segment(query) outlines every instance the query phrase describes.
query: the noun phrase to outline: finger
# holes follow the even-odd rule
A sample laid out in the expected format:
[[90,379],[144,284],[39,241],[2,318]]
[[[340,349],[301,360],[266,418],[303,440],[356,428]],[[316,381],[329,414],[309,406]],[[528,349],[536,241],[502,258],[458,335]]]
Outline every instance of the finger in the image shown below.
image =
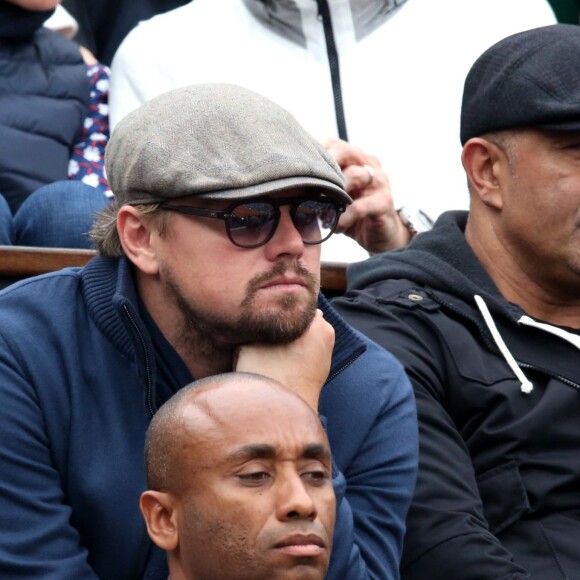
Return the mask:
[[358,198],[348,208],[356,217],[358,219],[362,219],[366,217],[374,217],[388,213],[395,213],[394,205],[392,197],[389,195],[376,194]]
[[324,318],[323,312],[319,309],[317,309],[311,323],[311,327],[314,326],[319,326],[324,324],[328,324]]
[[366,171],[368,174],[368,182],[366,187],[368,187],[373,184],[373,183],[375,176],[375,170],[369,165],[364,163],[363,167]]
[[341,141],[339,139],[331,137],[326,137],[324,138],[319,140],[322,146],[327,150],[334,146],[337,141]]
[[321,310],[317,308],[311,324],[313,324],[318,321],[324,318]]
[[386,215],[395,215],[394,201],[389,188],[380,188],[371,193],[353,199],[353,203],[348,206],[346,210],[340,217],[336,231],[338,233],[343,233],[347,231],[358,222],[364,220],[365,218],[376,219]]
[[378,170],[373,168],[369,165],[368,167],[364,165],[351,165],[342,170],[346,181],[346,191],[349,193],[359,190],[363,190],[373,185],[377,176]]
[[364,165],[365,163],[369,163],[377,159],[365,153],[359,148],[347,142],[340,140],[327,140],[328,146],[324,145],[329,153],[333,156],[341,168],[344,168],[350,165]]
[[316,309],[315,315],[311,324],[311,325],[316,325],[317,329],[319,330],[322,328],[326,329],[326,332],[328,332],[328,328],[333,329],[332,325],[327,321],[325,319],[322,310]]

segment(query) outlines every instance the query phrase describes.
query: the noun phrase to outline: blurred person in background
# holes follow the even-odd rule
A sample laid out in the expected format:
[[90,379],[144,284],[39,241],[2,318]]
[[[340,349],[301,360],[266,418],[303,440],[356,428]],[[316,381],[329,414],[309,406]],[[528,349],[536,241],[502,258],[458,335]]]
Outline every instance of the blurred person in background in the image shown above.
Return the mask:
[[[5,226],[0,235],[2,242],[23,245],[86,247],[90,244],[87,233],[92,224],[94,213],[109,203],[108,189],[104,172],[104,149],[109,136],[108,119],[108,69],[100,64],[77,43],[42,25],[53,16],[58,0],[0,0],[0,195],[0,220]],[[75,27],[69,23],[66,27],[70,33]],[[62,24],[53,21],[53,25],[61,29]]]

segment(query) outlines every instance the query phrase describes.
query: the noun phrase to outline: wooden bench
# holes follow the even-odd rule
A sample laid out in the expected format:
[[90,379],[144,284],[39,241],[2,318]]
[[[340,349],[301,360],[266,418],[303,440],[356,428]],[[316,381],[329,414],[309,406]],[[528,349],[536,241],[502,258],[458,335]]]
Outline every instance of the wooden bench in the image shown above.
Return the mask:
[[[70,266],[83,266],[95,255],[95,251],[72,249],[27,247],[19,246],[0,246],[0,278],[4,286],[13,281],[32,276],[53,271]],[[330,295],[341,294],[346,288],[346,263],[324,262],[321,268],[321,286],[324,292]]]

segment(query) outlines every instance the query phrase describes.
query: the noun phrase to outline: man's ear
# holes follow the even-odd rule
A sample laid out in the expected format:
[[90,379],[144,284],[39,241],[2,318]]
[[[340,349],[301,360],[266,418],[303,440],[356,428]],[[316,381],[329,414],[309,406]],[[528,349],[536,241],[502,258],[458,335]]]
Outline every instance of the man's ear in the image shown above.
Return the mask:
[[146,523],[149,536],[154,543],[160,548],[168,552],[173,551],[179,546],[179,535],[177,523],[177,514],[175,500],[169,493],[148,490],[143,493],[140,498],[140,509]]
[[152,229],[154,225],[149,215],[143,215],[139,210],[132,206],[125,205],[118,209],[117,224],[119,238],[125,254],[136,267],[144,273],[154,275],[158,273],[158,266],[157,257],[152,244]]
[[502,185],[510,170],[509,161],[505,152],[495,144],[483,138],[472,138],[465,143],[462,153],[462,163],[469,181],[472,197],[476,196],[484,205],[500,210],[503,206],[503,194]]

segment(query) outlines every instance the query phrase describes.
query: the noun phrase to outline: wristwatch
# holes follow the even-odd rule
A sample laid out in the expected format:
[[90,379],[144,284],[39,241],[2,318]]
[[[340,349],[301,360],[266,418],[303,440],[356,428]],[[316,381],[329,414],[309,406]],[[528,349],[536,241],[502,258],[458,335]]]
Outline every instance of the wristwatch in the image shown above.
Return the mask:
[[412,206],[403,206],[397,210],[397,212],[402,222],[412,235],[430,230],[435,222],[422,210]]

